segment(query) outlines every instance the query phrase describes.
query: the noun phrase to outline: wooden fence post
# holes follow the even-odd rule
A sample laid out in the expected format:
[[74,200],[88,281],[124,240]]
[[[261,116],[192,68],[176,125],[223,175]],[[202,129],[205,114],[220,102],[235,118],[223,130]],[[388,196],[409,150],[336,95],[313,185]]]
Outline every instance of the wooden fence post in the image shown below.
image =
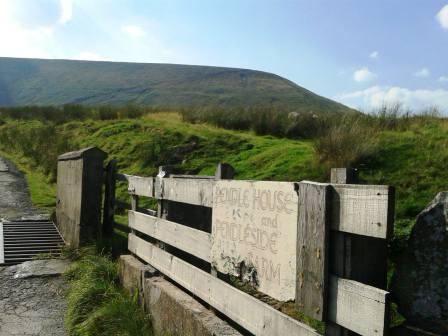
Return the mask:
[[[349,235],[342,232],[332,232],[330,237],[330,247],[331,253],[330,272],[340,277],[349,279],[351,276],[351,269],[352,265],[351,260],[351,238]],[[357,170],[350,168],[333,168],[331,171],[331,183],[336,184],[358,184],[358,177]],[[326,335],[329,336],[345,336],[349,335],[350,331],[332,322],[327,322]]]
[[[156,179],[155,183],[160,187],[162,182],[162,178],[168,178],[172,171],[172,166],[159,166],[159,172]],[[157,216],[161,218],[166,218],[167,216],[168,205],[167,202],[169,201],[159,200],[158,201]],[[156,187],[156,191],[161,189]]]
[[[387,286],[387,240],[341,232],[331,231],[330,246],[331,251],[330,272],[340,277],[356,281],[385,290]],[[333,168],[331,171],[331,184],[359,184],[357,170],[352,168]],[[358,335],[351,331],[333,323],[327,323],[326,336],[337,336]],[[394,195],[392,187],[389,207],[389,223],[392,223],[394,214]]]
[[297,239],[297,270],[296,293],[296,305],[299,310],[312,317],[322,321],[326,319],[326,311],[328,280],[328,251],[330,215],[330,210],[331,190],[329,184],[317,183],[305,181],[298,183],[298,216]]
[[116,160],[111,160],[108,164],[106,168],[105,185],[105,194],[103,210],[103,232],[104,236],[111,236],[113,232],[114,220],[115,205],[116,191],[116,182],[117,164]]

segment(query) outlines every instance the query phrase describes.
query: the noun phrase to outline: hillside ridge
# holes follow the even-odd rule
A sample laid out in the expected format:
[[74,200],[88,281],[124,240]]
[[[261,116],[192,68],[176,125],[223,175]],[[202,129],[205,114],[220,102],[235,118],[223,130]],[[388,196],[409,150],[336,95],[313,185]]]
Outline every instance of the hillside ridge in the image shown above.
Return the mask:
[[278,75],[258,70],[212,66],[154,63],[142,63],[99,61],[83,61],[59,59],[41,59],[0,57],[0,106],[81,104],[90,105],[122,105],[131,104],[183,108],[203,106],[236,107],[275,107],[291,111],[342,112],[350,110],[348,107],[318,95]]

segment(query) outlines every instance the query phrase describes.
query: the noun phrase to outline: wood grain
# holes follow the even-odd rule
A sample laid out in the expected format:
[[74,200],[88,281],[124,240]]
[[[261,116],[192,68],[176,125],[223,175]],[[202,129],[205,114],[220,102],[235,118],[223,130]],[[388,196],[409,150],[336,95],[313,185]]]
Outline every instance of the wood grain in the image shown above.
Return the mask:
[[331,276],[330,281],[329,313],[328,318],[337,324],[364,336],[372,336],[385,335],[389,326],[384,322],[388,320],[387,315],[387,310],[389,293],[383,290],[354,281]]
[[[316,331],[276,310],[272,307],[222,281],[144,240],[130,233],[129,238],[129,250],[189,291],[212,306],[255,335],[265,336],[270,335],[318,335]],[[328,316],[329,320],[365,336],[384,335],[388,326],[384,324],[387,310],[388,292],[353,281],[331,276],[329,284],[330,291]]]
[[133,211],[129,211],[129,227],[135,230],[143,233],[161,241],[184,251],[208,262],[210,262],[211,241],[210,234],[199,230],[195,229],[160,218]]
[[312,317],[319,320],[325,320],[327,291],[328,265],[329,237],[329,214],[330,188],[328,184],[315,183],[311,182],[299,182],[298,226],[297,233],[297,270],[296,293],[296,305],[299,310]]
[[391,233],[392,222],[388,212],[392,211],[391,206],[390,198],[393,194],[393,188],[386,186],[355,185],[333,184],[332,209],[331,227],[333,230],[379,238],[388,239]]
[[144,240],[130,233],[129,238],[129,250],[189,291],[215,308],[253,334],[260,336],[285,335],[314,336],[320,335],[314,329],[293,319],[270,306],[216,278],[210,274],[201,270]]
[[156,198],[166,200],[208,207],[212,207],[213,197],[213,188],[216,181],[209,179],[200,179],[178,178],[159,178],[160,182],[156,183],[155,196]]

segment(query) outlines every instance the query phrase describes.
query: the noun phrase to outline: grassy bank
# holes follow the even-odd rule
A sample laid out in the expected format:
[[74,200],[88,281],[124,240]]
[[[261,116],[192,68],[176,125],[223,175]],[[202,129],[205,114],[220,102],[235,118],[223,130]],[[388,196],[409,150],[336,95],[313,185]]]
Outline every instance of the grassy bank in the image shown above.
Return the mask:
[[93,248],[80,250],[70,256],[76,260],[64,274],[69,283],[69,289],[67,295],[67,312],[65,316],[65,325],[71,336],[117,335],[130,336],[151,335],[151,328],[148,316],[144,314],[137,301],[137,297],[131,297],[119,284],[117,265],[111,258],[102,255]]
[[15,152],[0,150],[0,155],[12,161],[25,176],[30,193],[32,202],[35,207],[45,210],[51,214],[54,211],[56,199],[56,185],[50,181],[50,179],[41,170],[32,168],[34,165],[29,158],[24,157],[23,154]]

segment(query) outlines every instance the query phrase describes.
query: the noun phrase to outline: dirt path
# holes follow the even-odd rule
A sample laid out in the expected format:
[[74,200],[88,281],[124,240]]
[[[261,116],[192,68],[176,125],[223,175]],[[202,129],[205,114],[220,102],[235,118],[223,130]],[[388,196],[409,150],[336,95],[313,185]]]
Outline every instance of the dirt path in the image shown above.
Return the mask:
[[[0,336],[18,335],[22,336],[65,336],[66,334],[64,327],[64,313],[66,309],[64,294],[66,287],[64,280],[59,274],[60,272],[53,274],[40,275],[29,274],[24,277],[20,277],[19,272],[21,265],[0,268]],[[31,261],[30,263],[42,262],[40,261]]]
[[0,219],[16,220],[19,219],[46,219],[49,215],[32,207],[32,205],[26,181],[22,173],[9,161],[1,157],[0,158]]
[[[32,261],[19,265],[7,267],[0,267],[0,336],[18,335],[23,336],[62,336],[66,335],[64,327],[64,314],[66,309],[64,295],[66,285],[60,274],[63,270],[59,259],[51,261]],[[12,163],[0,157],[0,219],[14,220],[25,219],[46,219],[48,215],[32,207],[31,201],[25,178]]]

